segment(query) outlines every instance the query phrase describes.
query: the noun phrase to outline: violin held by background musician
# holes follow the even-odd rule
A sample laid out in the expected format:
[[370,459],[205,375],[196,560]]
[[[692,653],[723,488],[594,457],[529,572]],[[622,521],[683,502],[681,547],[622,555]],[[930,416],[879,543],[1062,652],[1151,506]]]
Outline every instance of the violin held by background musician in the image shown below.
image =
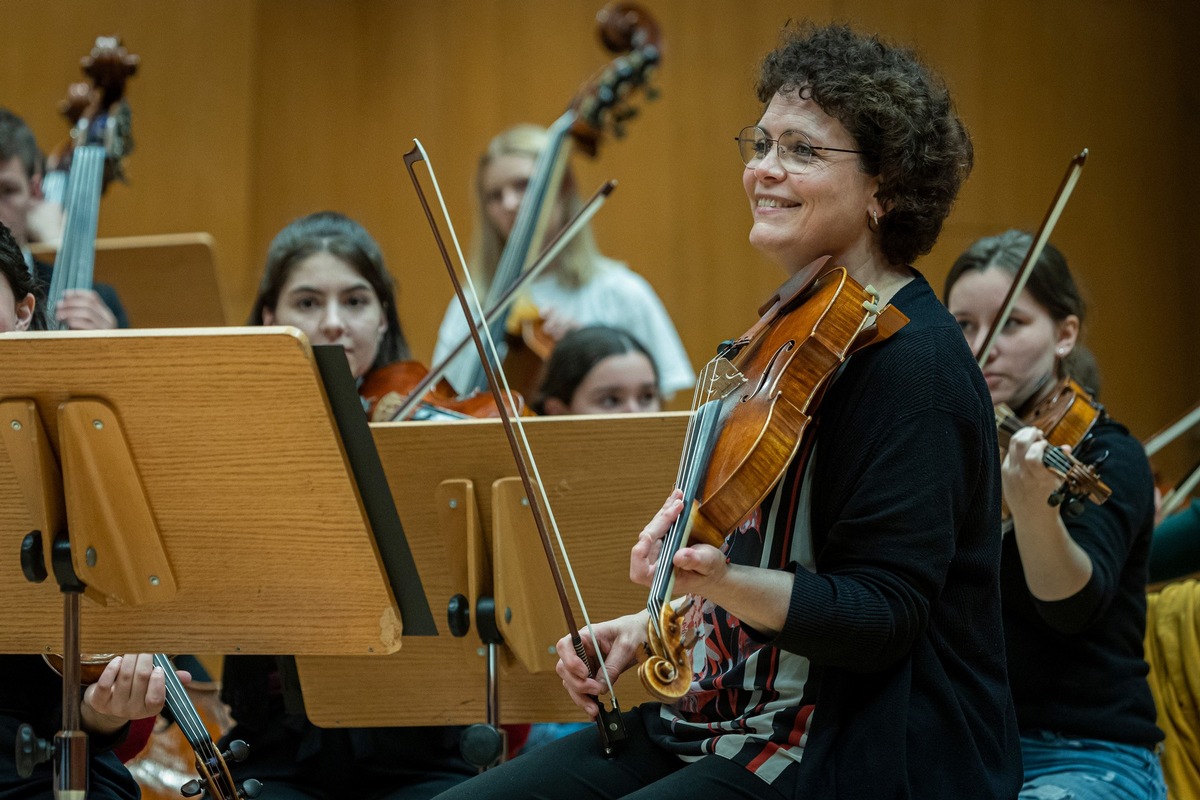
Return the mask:
[[[1163,737],[1147,682],[1143,648],[1146,620],[1147,562],[1154,520],[1153,479],[1142,445],[1123,426],[1102,412],[1083,440],[1066,444],[1080,459],[1097,461],[1112,494],[1103,504],[1083,503],[1074,517],[1048,501],[1063,481],[1042,462],[1049,444],[1046,433],[1032,425],[1014,433],[1002,465],[1003,491],[1014,529],[1003,537],[1001,572],[1007,666],[1020,727],[1025,779],[1023,797],[1068,796],[1076,798],[1165,798],[1165,789],[1156,749]],[[1073,358],[1085,317],[1085,303],[1061,253],[1048,244],[1034,265],[1030,276],[982,369],[995,404],[1006,404],[1023,417],[1031,419],[1073,373]],[[1033,239],[1028,233],[1010,231],[977,241],[957,259],[946,280],[945,300],[973,348],[986,335]]]

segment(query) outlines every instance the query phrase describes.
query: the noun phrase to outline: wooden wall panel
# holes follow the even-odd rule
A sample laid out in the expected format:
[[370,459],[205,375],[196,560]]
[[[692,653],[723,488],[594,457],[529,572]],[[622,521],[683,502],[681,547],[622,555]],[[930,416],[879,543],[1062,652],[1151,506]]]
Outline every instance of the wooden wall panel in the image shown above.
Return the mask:
[[[588,189],[613,176],[621,185],[595,225],[602,249],[641,270],[660,293],[696,363],[710,355],[714,343],[746,328],[757,303],[783,276],[745,244],[749,221],[731,136],[759,113],[752,89],[757,60],[775,43],[780,24],[802,12],[823,20],[841,18],[917,47],[947,79],[976,143],[976,167],[936,249],[918,264],[937,287],[956,254],[976,237],[1011,227],[1036,227],[1071,153],[1091,147],[1090,164],[1055,237],[1084,283],[1093,308],[1090,342],[1104,369],[1106,402],[1140,435],[1147,435],[1200,395],[1200,378],[1175,364],[1196,357],[1189,306],[1198,286],[1187,242],[1192,204],[1185,188],[1197,182],[1195,48],[1186,33],[1200,21],[1190,0],[1075,0],[987,3],[980,0],[825,0],[811,4],[765,0],[752,7],[720,0],[661,0],[650,3],[666,38],[660,100],[645,107],[624,141],[606,143],[597,160],[575,159],[581,185]],[[143,73],[130,85],[140,146],[129,164],[132,186],[116,188],[104,208],[103,232],[113,235],[202,229],[216,235],[230,314],[239,319],[248,309],[269,239],[288,219],[321,208],[338,208],[362,220],[380,241],[402,289],[401,313],[416,356],[427,359],[449,293],[400,159],[417,135],[433,157],[460,235],[469,238],[472,212],[471,182],[477,153],[495,132],[520,121],[551,122],[590,72],[608,60],[593,35],[596,0],[448,0],[444,2],[296,0],[130,3],[5,0],[5,17],[22,35],[0,57],[0,101],[25,113],[47,143],[61,131],[51,109],[94,34],[118,28],[144,60]]]
[[0,104],[25,117],[47,150],[65,137],[66,126],[55,110],[69,83],[83,79],[77,64],[99,35],[121,34],[129,50],[143,57],[139,72],[128,84],[136,147],[126,163],[129,185],[114,185],[107,193],[101,215],[101,236],[207,231],[215,237],[226,302],[231,306],[244,304],[240,285],[246,249],[251,167],[247,121],[253,109],[250,83],[255,34],[253,5],[236,0],[195,3],[173,0],[151,3],[131,3],[118,0],[79,3],[68,0],[5,0],[2,9],[5,31],[16,32],[0,54]]

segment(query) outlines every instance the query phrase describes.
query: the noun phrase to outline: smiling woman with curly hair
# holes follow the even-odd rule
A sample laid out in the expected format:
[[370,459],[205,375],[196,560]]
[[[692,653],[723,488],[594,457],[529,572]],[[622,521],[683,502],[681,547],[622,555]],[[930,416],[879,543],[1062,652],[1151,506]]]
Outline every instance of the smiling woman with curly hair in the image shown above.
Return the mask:
[[[713,531],[720,546],[692,541],[672,554],[664,542],[686,508],[701,528],[682,491],[675,491],[638,537],[630,556],[630,579],[649,586],[669,562],[675,592],[693,596],[680,625],[698,643],[681,668],[685,693],[674,702],[644,703],[623,714],[629,742],[611,762],[602,757],[595,728],[571,735],[453,789],[445,798],[693,798],[697,791],[724,798],[894,798],[998,800],[1015,797],[1020,785],[1020,748],[1005,668],[999,587],[999,466],[995,424],[989,392],[956,323],[911,261],[932,247],[973,159],[970,141],[942,83],[909,52],[840,26],[800,25],[786,31],[782,45],[764,60],[758,87],[763,113],[736,136],[751,217],[750,242],[794,277],[834,264],[908,318],[898,332],[854,353],[824,387],[807,459],[795,458],[758,507],[731,529]],[[601,653],[612,678],[636,664],[650,639],[648,610],[598,624],[582,640],[590,655]],[[604,689],[564,637],[557,671],[574,702],[590,716],[598,713],[596,698]]]

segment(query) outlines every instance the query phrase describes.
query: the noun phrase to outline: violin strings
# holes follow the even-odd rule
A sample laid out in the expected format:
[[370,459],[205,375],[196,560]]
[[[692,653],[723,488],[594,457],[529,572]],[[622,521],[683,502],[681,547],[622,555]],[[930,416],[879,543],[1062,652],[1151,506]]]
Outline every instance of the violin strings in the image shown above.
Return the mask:
[[170,708],[178,725],[195,752],[202,758],[212,758],[215,753],[212,741],[197,712],[186,695],[186,691],[175,672],[172,664],[165,655],[156,653],[153,657],[155,665],[160,667],[164,672],[168,707]]
[[[698,435],[699,420],[698,410],[711,394],[710,386],[719,357],[715,357],[707,362],[699,374],[694,391],[674,486],[683,492],[685,505],[691,492],[688,477],[692,472],[694,445]],[[647,608],[651,615],[652,622],[657,627],[663,603],[668,599],[664,595],[663,555],[675,552],[679,548],[674,542],[681,537],[689,510],[684,508],[664,539],[655,574],[647,601]]]
[[[503,386],[504,397],[513,413],[511,420],[514,428],[520,435],[522,451],[527,460],[542,502],[542,507],[555,537],[586,627],[594,643],[598,641],[569,556],[522,422],[516,411],[517,407],[513,393],[501,365],[494,339],[488,326],[481,326],[480,331],[486,344],[486,355],[495,374]],[[465,278],[468,299],[473,304],[472,313],[482,318],[483,310],[441,191],[430,161],[421,143],[414,139],[425,161],[448,231]],[[599,664],[598,674],[602,675],[607,686],[609,695],[615,697],[615,691],[599,646],[593,648]]]

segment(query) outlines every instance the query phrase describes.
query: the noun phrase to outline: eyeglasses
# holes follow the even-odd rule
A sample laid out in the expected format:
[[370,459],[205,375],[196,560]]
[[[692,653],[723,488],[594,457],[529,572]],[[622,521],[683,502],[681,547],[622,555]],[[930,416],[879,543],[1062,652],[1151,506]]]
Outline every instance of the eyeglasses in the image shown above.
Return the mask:
[[795,174],[803,173],[811,167],[816,151],[824,151],[863,154],[863,151],[813,145],[810,139],[802,132],[790,130],[785,132],[777,139],[770,139],[763,130],[755,126],[747,126],[735,137],[743,163],[748,167],[755,168],[768,157],[773,147],[778,146],[778,161],[785,171]]

